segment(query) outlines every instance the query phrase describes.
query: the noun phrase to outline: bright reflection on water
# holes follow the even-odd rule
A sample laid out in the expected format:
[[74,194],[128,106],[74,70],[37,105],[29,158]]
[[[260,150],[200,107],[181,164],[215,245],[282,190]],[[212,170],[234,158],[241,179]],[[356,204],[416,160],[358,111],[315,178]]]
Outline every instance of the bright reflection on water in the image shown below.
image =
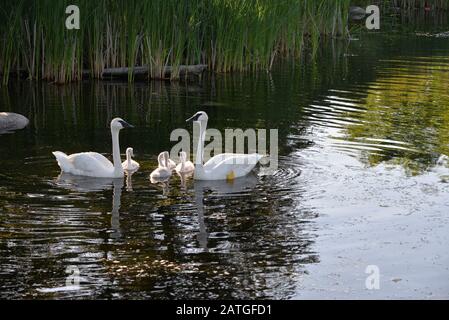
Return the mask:
[[[387,172],[385,167],[404,168],[404,175],[389,175],[389,182],[409,185],[408,193],[413,201],[415,177],[435,172],[437,185],[444,182],[449,172],[441,155],[449,153],[449,96],[446,88],[449,78],[449,46],[444,39],[414,39],[389,41],[379,38],[324,48],[318,64],[306,62],[304,68],[285,61],[270,74],[244,75],[219,75],[204,80],[202,84],[166,83],[135,84],[88,82],[63,86],[14,81],[0,92],[0,109],[22,113],[31,119],[28,129],[0,136],[0,261],[1,297],[75,298],[79,297],[126,298],[287,298],[295,296],[311,265],[320,266],[320,253],[314,245],[320,227],[315,218],[336,204],[322,199],[333,182],[348,176],[354,168],[370,176],[374,167],[381,174]],[[279,128],[279,170],[272,176],[266,175],[263,167],[248,177],[232,182],[194,182],[189,176],[183,181],[175,174],[168,183],[150,184],[149,174],[157,165],[156,156],[161,151],[170,149],[169,133],[175,128],[189,128],[184,120],[200,108],[208,112],[212,128]],[[121,148],[132,146],[142,169],[126,179],[93,179],[61,175],[51,152],[57,150],[72,152],[94,150],[110,156],[111,147],[108,123],[113,116],[120,116],[137,127],[121,131]],[[81,274],[81,290],[65,287],[67,266],[78,266]],[[349,203],[361,183],[349,179],[339,195]],[[366,210],[373,209],[373,203],[362,201]],[[379,180],[368,179],[367,185]],[[441,209],[448,204],[435,204]],[[416,202],[423,200],[416,194]]]

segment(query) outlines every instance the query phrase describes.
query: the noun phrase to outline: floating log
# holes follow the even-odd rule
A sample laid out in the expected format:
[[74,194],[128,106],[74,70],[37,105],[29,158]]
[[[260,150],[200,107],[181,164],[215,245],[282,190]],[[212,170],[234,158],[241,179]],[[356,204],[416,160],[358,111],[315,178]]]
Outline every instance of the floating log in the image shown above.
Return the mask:
[[[134,76],[147,77],[150,72],[149,66],[137,66],[132,68],[127,67],[111,68],[105,68],[102,73],[100,77],[104,79],[111,78],[127,77],[131,69]],[[177,67],[178,72],[180,77],[184,77],[190,75],[200,76],[206,70],[208,66],[204,64],[200,64],[198,65],[181,65]],[[166,79],[170,78],[174,68],[171,66],[166,66],[160,76],[150,75],[151,78],[156,79]],[[10,75],[16,75],[20,77],[20,78],[24,78],[28,76],[28,71],[25,69],[14,70],[16,69],[8,71]],[[83,78],[91,78],[93,73],[89,70],[82,70],[81,74]],[[0,76],[2,73],[0,70]]]
[[[150,70],[149,66],[137,66],[132,68],[127,67],[113,68],[107,68],[103,70],[102,74],[102,78],[113,77],[127,77],[131,69],[134,76],[146,76],[149,74]],[[207,65],[200,64],[202,65],[181,65],[177,67],[180,77],[188,75],[195,75],[199,76],[207,69]],[[162,78],[169,78],[172,73],[174,68],[172,66],[168,66],[164,68],[162,74]]]

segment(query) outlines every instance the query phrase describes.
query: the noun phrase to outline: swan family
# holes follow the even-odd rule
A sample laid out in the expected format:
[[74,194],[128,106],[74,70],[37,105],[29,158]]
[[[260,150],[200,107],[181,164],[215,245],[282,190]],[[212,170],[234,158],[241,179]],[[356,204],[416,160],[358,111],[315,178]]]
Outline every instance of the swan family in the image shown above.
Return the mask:
[[[225,153],[216,155],[204,163],[204,145],[205,141],[208,117],[204,111],[199,111],[186,121],[192,121],[198,123],[200,128],[195,164],[187,160],[187,154],[184,150],[179,153],[180,162],[177,164],[169,158],[169,153],[165,150],[158,155],[158,166],[150,175],[151,180],[156,182],[167,180],[172,174],[173,169],[180,175],[193,173],[194,180],[230,180],[247,175],[256,165],[263,156],[257,153],[249,154]],[[120,118],[115,118],[110,122],[110,127],[112,139],[112,162],[100,153],[94,152],[85,152],[68,155],[60,151],[54,151],[53,153],[60,168],[63,173],[69,173],[75,175],[97,178],[123,178],[125,172],[132,173],[138,170],[140,166],[139,163],[132,159],[134,155],[133,148],[129,147],[126,150],[126,160],[122,163],[120,153],[119,134],[122,129],[127,128],[132,128],[133,126]]]

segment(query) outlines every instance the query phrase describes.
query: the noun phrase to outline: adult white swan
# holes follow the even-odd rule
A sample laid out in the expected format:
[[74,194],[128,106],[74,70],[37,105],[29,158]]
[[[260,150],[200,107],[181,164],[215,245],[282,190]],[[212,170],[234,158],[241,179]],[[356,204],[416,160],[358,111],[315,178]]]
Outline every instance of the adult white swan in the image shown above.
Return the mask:
[[95,152],[86,152],[67,155],[65,153],[58,151],[53,152],[54,155],[62,171],[66,173],[70,173],[76,175],[103,178],[120,178],[124,176],[124,172],[120,156],[119,137],[119,133],[121,129],[133,126],[120,118],[114,118],[110,125],[111,129],[113,153],[113,164],[107,158],[100,154]]
[[194,179],[199,180],[230,180],[247,175],[256,165],[263,155],[257,154],[258,153],[248,154],[225,153],[216,155],[203,164],[204,152],[204,144],[206,133],[208,117],[204,111],[200,111],[185,121],[193,121],[198,123],[200,127],[200,131],[196,156],[195,163]]

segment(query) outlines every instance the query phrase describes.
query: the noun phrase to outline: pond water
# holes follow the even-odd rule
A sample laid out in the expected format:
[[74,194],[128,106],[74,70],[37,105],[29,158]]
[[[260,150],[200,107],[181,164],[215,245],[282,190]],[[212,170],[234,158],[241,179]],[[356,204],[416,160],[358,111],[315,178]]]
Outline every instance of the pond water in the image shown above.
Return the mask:
[[[372,36],[348,43],[330,43],[322,48],[316,61],[279,61],[272,73],[242,74],[206,76],[200,83],[135,83],[86,81],[63,86],[25,81],[13,81],[6,87],[0,87],[0,111],[14,111],[25,115],[31,120],[27,129],[0,135],[0,298],[222,298],[379,297],[449,297],[448,223],[449,219],[449,168],[445,154],[449,154],[449,40],[426,37],[382,37]],[[151,184],[149,174],[157,165],[157,154],[172,147],[170,132],[176,128],[192,129],[184,121],[200,109],[209,114],[209,126],[221,130],[228,128],[279,128],[279,166],[273,175],[266,175],[263,167],[247,177],[233,182],[196,182],[189,178],[183,187],[175,174],[167,185]],[[122,154],[127,146],[132,146],[141,169],[126,180],[99,180],[62,175],[51,152],[57,150],[69,153],[92,150],[111,156],[109,121],[119,115],[136,127],[121,131]],[[366,265],[377,265],[381,269],[383,290],[366,290],[365,285]],[[77,268],[81,279],[79,287],[66,286],[67,275]]]

